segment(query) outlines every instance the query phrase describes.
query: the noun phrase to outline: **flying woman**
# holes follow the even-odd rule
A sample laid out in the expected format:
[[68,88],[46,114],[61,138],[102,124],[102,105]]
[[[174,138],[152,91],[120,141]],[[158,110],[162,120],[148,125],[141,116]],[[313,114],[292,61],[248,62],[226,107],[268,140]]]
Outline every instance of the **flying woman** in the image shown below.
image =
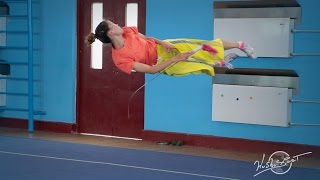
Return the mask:
[[226,66],[230,67],[230,62],[239,56],[233,53],[226,56],[224,56],[224,50],[235,48],[239,49],[246,53],[250,58],[256,58],[253,48],[241,41],[237,42],[229,42],[218,39],[208,41],[195,39],[171,39],[162,41],[152,37],[148,37],[138,32],[137,27],[121,27],[109,20],[104,20],[96,28],[94,33],[90,33],[86,38],[86,42],[90,45],[97,39],[104,43],[112,43],[112,58],[117,68],[126,73],[129,74],[133,71],[152,74],[160,72],[169,75],[179,76],[181,75],[205,73],[211,76],[214,76],[214,67],[219,66]]

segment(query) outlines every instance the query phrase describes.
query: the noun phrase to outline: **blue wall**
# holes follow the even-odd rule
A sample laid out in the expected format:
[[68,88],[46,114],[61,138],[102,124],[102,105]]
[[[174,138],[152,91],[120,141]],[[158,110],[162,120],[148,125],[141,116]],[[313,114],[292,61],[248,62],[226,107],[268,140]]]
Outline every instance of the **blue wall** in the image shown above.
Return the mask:
[[[40,95],[40,98],[35,98],[35,109],[45,111],[47,115],[41,116],[36,116],[35,119],[50,121],[71,123],[75,122],[75,106],[76,62],[76,0],[70,0],[66,1],[62,0],[40,0],[35,3],[33,9],[37,18],[34,21],[34,32],[39,34],[34,35],[35,46],[38,50],[34,52],[34,62],[40,66],[34,66],[34,79],[39,79],[40,82],[35,83],[35,94]],[[27,62],[27,50],[3,50],[0,54],[1,59],[5,59],[11,62]],[[7,46],[27,46],[27,34],[18,35],[14,34],[7,37]],[[7,107],[23,108],[27,108],[27,97],[23,97],[7,96]],[[7,90],[9,92],[27,93],[27,82],[22,81],[18,82],[8,81]],[[7,24],[7,30],[27,30],[27,23],[26,19],[18,19],[12,18]],[[26,3],[13,3],[8,3],[11,11],[11,15],[27,15],[27,10]],[[27,66],[11,66],[11,77],[27,77]],[[0,116],[27,119],[27,112],[22,112],[7,111],[0,114]]]
[[[27,8],[27,3],[20,2],[14,1],[8,1],[7,3],[9,7],[9,16],[13,16],[15,17],[6,18],[6,29],[9,33],[3,33],[7,35],[6,36],[5,46],[10,47],[10,48],[1,49],[0,54],[0,59],[12,63],[9,77],[16,78],[28,78],[28,70],[27,66],[28,58],[28,33]],[[40,57],[41,53],[40,47],[41,39],[39,34],[40,30],[40,4],[36,2],[33,6],[33,17],[35,17],[33,24],[34,36],[33,40],[34,44],[34,50],[33,52],[34,56],[33,60],[35,65],[34,68],[34,79],[39,80],[41,76],[41,71],[39,67],[41,61]],[[26,109],[28,105],[27,96],[20,96],[6,95],[6,107],[13,108]],[[28,85],[27,81],[6,80],[6,90],[11,93],[28,93]],[[6,111],[1,113],[1,116],[21,118],[26,117],[26,112],[18,111]],[[41,89],[38,82],[34,82],[34,94],[40,95]],[[34,105],[35,109],[40,110],[40,99],[36,97],[34,100]],[[21,33],[12,33],[17,31]],[[16,17],[18,16],[26,16],[24,17]],[[26,63],[23,65],[20,63]]]
[[[145,93],[145,129],[150,130],[197,134],[271,141],[316,145],[320,145],[320,141],[317,137],[320,127],[295,126],[287,128],[229,123],[213,122],[211,118],[212,78],[206,75],[192,75],[178,78],[161,75],[147,85]],[[42,65],[41,69],[36,70],[39,77],[42,81],[41,86],[35,89],[43,96],[36,104],[48,114],[37,118],[48,121],[71,123],[75,122],[76,46],[76,0],[41,0],[41,19],[39,27],[41,33],[40,52],[36,57]],[[213,39],[213,0],[161,0],[147,0],[147,35],[162,39],[183,37],[203,39]],[[300,92],[296,99],[320,101],[319,89],[320,65],[319,57],[295,57],[286,59],[270,58],[261,58],[255,61],[250,61],[244,58],[234,63],[235,67],[291,69],[296,70],[300,77]],[[298,0],[302,7],[302,18],[301,25],[297,26],[298,29],[320,29],[320,14],[315,13],[320,5],[319,1]],[[304,123],[320,123],[320,109],[319,105],[307,104],[293,104],[292,121]],[[294,52],[320,52],[319,46],[320,38],[319,34],[295,34]],[[14,59],[22,59],[26,54],[0,52],[0,57],[6,57]],[[0,116],[21,117],[27,118],[26,114],[22,115],[6,112]],[[10,89],[26,89],[19,85],[13,85]],[[146,81],[151,80],[155,75],[146,75]],[[20,105],[17,100],[8,102],[14,105]],[[11,28],[20,28],[12,24]]]
[[70,123],[75,122],[75,107],[76,63],[76,43],[77,39],[76,28],[76,0],[54,0],[56,1],[48,0],[41,0],[42,4],[42,35],[43,39],[42,44],[43,52],[42,50],[43,68],[43,107],[47,114],[40,119],[58,121]]
[[[316,127],[302,126],[293,126],[288,128],[230,123],[214,122],[211,119],[212,95],[211,78],[205,75],[194,75],[180,78],[173,77],[160,76],[148,84],[146,88],[145,107],[145,129],[150,130],[209,135],[260,140],[306,144],[320,145],[320,140],[317,135],[320,130],[320,126]],[[212,39],[213,31],[213,0],[192,1],[174,0],[176,1],[165,0],[161,1],[153,0],[147,0],[147,35],[151,36],[155,36],[161,39],[171,38],[190,37],[208,39]],[[317,69],[320,67],[319,57],[297,57],[285,59],[281,58],[260,58],[254,61],[250,61],[244,58],[234,63],[235,67],[260,68],[291,69],[296,71],[300,77],[300,94],[293,99],[309,100],[320,101],[320,96],[318,92],[320,87],[319,79],[320,73]],[[292,115],[292,122],[299,123],[309,123],[320,124],[320,106],[313,104],[293,104]],[[320,29],[320,22],[315,19],[320,19],[320,15],[315,13],[320,2],[312,2],[305,0],[299,0],[302,8],[302,16],[301,25],[297,26],[298,29]],[[319,46],[320,38],[319,34],[304,34],[295,34],[294,47],[294,52],[320,52]],[[150,75],[146,75],[146,82],[155,76]]]
[[[145,129],[152,130],[189,133],[204,134],[210,134],[211,124],[211,98],[212,86],[211,84],[212,78],[206,75],[193,75],[181,77],[172,77],[161,75],[151,82],[146,86],[145,107]],[[148,36],[153,36],[160,39],[175,38],[184,38],[213,39],[213,5],[212,0],[194,1],[189,1],[177,0],[173,1],[167,0],[162,1],[152,0],[147,0],[147,25],[146,32]],[[145,81],[149,81],[153,76],[148,74]]]

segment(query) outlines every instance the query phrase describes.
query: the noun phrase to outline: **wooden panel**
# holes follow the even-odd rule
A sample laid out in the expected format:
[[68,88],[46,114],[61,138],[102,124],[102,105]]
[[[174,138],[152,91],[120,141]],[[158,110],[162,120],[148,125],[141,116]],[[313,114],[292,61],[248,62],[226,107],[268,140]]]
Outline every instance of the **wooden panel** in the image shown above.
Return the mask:
[[140,73],[135,73],[131,75],[126,74],[117,69],[113,63],[111,55],[111,45],[107,44],[103,46],[103,66],[101,70],[90,69],[91,48],[86,45],[83,40],[85,36],[91,32],[91,4],[94,2],[103,2],[104,19],[108,19],[113,21],[121,26],[125,25],[125,15],[126,3],[131,2],[135,2],[139,3],[139,16],[138,25],[141,33],[145,33],[145,0],[102,0],[98,1],[90,0],[78,0],[78,54],[77,99],[77,123],[79,132],[139,138],[143,129],[144,117],[144,88],[133,97],[133,105],[131,119],[128,118],[128,103],[131,96],[134,91],[144,84],[144,74]]

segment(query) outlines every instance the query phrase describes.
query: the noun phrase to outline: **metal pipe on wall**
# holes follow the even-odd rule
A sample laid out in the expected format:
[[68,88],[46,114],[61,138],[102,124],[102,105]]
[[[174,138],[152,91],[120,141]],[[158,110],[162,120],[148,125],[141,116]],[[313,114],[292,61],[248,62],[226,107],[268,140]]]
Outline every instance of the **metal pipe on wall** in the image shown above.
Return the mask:
[[294,33],[320,33],[320,30],[304,30],[292,29],[291,32]]
[[[303,30],[293,29],[290,31],[293,33],[320,33],[320,30],[310,30],[304,29],[305,30],[301,29]],[[294,56],[320,56],[320,53],[292,53],[289,55]]]
[[316,124],[302,123],[289,123],[290,126],[294,125],[297,126],[320,126],[320,124]]
[[320,53],[292,53],[289,55],[294,56],[320,56]]
[[291,99],[289,102],[294,103],[309,103],[316,104],[320,104],[320,101],[314,101],[300,100]]
[[28,0],[28,132],[33,132],[34,130],[34,110],[33,91],[33,28],[32,15],[32,0]]
[[[288,102],[295,103],[307,103],[316,104],[320,104],[320,101],[314,101],[300,100],[296,100],[292,99]],[[291,125],[302,126],[320,126],[320,124],[316,124],[304,123],[289,123],[290,127]]]

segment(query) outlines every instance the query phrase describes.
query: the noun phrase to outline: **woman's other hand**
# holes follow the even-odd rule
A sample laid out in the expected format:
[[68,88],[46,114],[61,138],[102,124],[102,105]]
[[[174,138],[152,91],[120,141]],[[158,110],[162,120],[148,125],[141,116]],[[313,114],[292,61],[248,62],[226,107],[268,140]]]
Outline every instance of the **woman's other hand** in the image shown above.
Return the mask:
[[176,50],[175,46],[172,44],[168,42],[164,41],[162,41],[161,44],[165,49],[167,52],[173,52],[171,51]]

